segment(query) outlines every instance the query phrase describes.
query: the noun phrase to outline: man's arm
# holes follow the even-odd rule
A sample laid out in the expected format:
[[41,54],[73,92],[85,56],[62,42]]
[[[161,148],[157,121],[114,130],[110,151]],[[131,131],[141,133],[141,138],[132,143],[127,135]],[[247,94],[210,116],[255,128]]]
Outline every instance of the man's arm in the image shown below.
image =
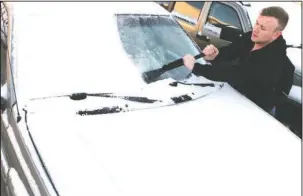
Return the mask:
[[227,61],[225,60],[229,61],[237,59],[239,55],[239,43],[232,43],[226,46],[224,46],[218,49],[219,50],[219,54],[217,56],[214,60],[215,61],[223,61],[221,60]]
[[208,61],[212,62],[216,62],[222,60],[232,60],[236,59],[239,55],[239,47],[240,49],[239,43],[232,43],[228,45],[220,48],[220,49],[217,48],[213,45],[208,45],[203,49],[203,53],[206,55],[203,58]]
[[[225,46],[222,47],[218,49],[218,54],[213,61],[213,62],[222,61],[229,61],[236,60],[239,56],[242,50],[243,50],[243,46],[250,43],[251,32],[247,32],[249,33],[245,33],[238,41],[230,43],[229,45]],[[212,62],[211,60],[210,62]]]
[[240,84],[252,79],[253,74],[254,70],[249,70],[246,68],[242,66],[238,66],[227,64],[225,64],[222,66],[202,65],[198,63],[195,63],[195,65],[192,71],[195,75],[202,76],[203,76],[211,80],[217,81],[228,82],[234,84]]
[[252,82],[270,86],[275,86],[279,79],[282,71],[282,64],[274,59],[272,59],[265,62],[259,63],[258,65],[248,64],[244,66],[238,64],[238,65],[223,63],[217,63],[221,65],[202,65],[196,62],[192,68],[192,72],[196,75],[203,76],[211,80],[217,81],[228,82],[232,84],[242,84],[248,82]]

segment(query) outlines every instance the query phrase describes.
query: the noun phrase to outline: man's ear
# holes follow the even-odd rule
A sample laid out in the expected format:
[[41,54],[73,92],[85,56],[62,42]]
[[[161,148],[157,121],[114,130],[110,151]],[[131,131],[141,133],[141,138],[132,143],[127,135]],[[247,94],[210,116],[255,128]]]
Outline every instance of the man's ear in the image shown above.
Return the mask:
[[274,33],[274,40],[281,36],[282,35],[282,31],[278,30]]

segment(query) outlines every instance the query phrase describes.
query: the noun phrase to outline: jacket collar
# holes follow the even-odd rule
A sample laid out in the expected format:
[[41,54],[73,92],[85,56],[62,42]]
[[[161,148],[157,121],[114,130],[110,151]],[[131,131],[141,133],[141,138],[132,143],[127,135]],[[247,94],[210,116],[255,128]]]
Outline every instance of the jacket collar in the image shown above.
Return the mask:
[[[282,35],[277,38],[277,39],[260,49],[253,51],[251,52],[255,54],[273,55],[286,55],[286,42]],[[249,32],[247,38],[246,36],[248,43],[249,41],[249,46],[250,50],[250,52],[254,45],[254,43],[251,39],[252,32]]]

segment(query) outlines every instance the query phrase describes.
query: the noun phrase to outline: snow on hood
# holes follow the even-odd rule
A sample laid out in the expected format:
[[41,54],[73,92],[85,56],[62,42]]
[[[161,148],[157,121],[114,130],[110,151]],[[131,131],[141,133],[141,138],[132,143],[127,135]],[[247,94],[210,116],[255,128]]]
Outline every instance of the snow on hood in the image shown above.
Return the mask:
[[[22,4],[14,7],[14,24],[13,57],[18,99],[25,99],[47,95],[53,95],[68,94],[74,92],[110,92],[116,90],[123,90],[127,86],[128,89],[136,89],[145,84],[142,79],[138,71],[125,52],[123,48],[120,40],[114,15],[111,12],[99,5],[97,8],[90,6],[91,10],[84,15],[80,15],[82,6],[77,7],[74,3],[69,9],[64,6],[70,5],[55,6],[55,11],[50,7],[45,7],[40,4],[41,10],[32,8],[23,9],[29,5]],[[68,9],[68,14],[66,14],[66,9]]]
[[67,196],[100,195],[107,193],[113,195],[118,195],[154,193],[182,193],[187,196],[194,193],[219,195],[229,193],[235,196],[245,195],[248,191],[260,196],[275,195],[300,195],[301,185],[301,156],[300,139],[266,113],[262,112],[253,104],[239,95],[231,96],[228,87],[220,91],[204,98],[175,106],[134,112],[103,115],[85,116],[79,116],[67,112],[61,113],[66,107],[46,110],[47,104],[40,102],[33,103],[36,107],[29,107],[28,120],[29,129],[54,182],[60,194]]
[[[64,113],[68,115],[72,113],[75,115],[81,111],[94,111],[102,109],[116,107],[121,108],[122,112],[130,112],[138,110],[142,110],[174,105],[185,99],[195,100],[204,97],[221,90],[224,85],[218,82],[214,83],[206,79],[202,79],[198,77],[193,77],[187,80],[190,82],[199,81],[198,83],[205,82],[203,83],[213,84],[213,86],[207,86],[203,87],[178,83],[177,87],[170,84],[178,82],[170,78],[168,79],[157,81],[138,91],[130,92],[132,91],[118,92],[113,94],[113,97],[108,97],[88,96],[84,99],[80,100],[74,100],[67,96],[58,97],[54,96],[42,97],[29,100],[23,108],[31,112],[39,111],[41,112],[39,108],[43,108],[46,113],[61,110],[61,115]],[[127,97],[129,96],[140,97],[156,101],[151,103],[145,102],[130,101],[119,97]]]

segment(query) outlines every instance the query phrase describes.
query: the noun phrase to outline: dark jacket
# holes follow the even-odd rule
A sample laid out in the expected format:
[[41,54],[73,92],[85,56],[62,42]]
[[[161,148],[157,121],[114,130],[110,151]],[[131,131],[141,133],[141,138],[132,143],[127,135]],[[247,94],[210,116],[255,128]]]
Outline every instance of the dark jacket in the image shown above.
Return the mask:
[[258,50],[251,51],[255,44],[251,40],[251,32],[250,32],[243,35],[242,39],[229,45],[219,49],[219,54],[213,62],[212,60],[212,65],[202,65],[196,63],[192,72],[197,75],[201,75],[211,80],[227,82],[237,90],[262,108],[266,110],[273,108],[282,94],[288,94],[292,86],[294,67],[286,54],[286,43],[282,35],[271,43],[264,47]]

